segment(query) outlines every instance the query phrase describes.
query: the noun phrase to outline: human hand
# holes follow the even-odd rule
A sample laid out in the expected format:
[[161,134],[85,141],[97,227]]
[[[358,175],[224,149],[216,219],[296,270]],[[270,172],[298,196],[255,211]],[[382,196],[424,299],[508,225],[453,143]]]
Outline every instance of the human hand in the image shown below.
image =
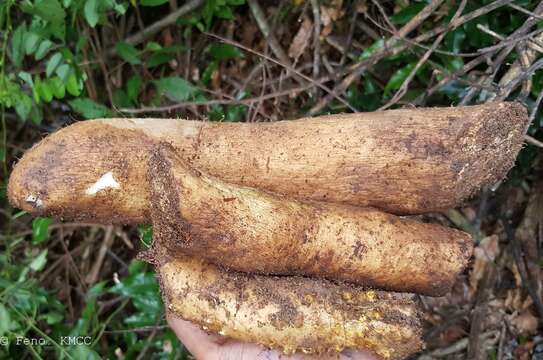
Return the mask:
[[369,352],[365,351],[356,351],[346,350],[339,354],[333,355],[311,355],[297,354],[290,356],[285,355],[277,350],[270,350],[256,344],[244,343],[215,334],[209,334],[202,330],[197,325],[181,319],[170,313],[167,313],[167,320],[170,326],[184,345],[197,360],[252,360],[256,359],[265,360],[277,360],[281,359],[300,360],[378,360],[375,356]]

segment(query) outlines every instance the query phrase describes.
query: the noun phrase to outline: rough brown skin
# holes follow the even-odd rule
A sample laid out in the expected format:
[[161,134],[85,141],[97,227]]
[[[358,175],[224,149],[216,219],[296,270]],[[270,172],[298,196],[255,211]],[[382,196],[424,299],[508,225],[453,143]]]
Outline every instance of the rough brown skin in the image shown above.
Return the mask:
[[196,323],[206,330],[242,341],[261,344],[268,347],[280,349],[289,355],[297,351],[308,353],[338,352],[346,348],[370,350],[383,359],[402,359],[422,349],[421,330],[417,309],[411,295],[365,290],[347,285],[337,284],[322,280],[299,277],[280,277],[251,275],[224,271],[213,265],[191,257],[181,257],[161,263],[158,268],[163,297],[167,308],[183,319]]
[[[217,123],[163,119],[108,119],[80,122],[52,134],[28,151],[13,170],[8,187],[9,198],[13,205],[35,214],[51,214],[68,218],[120,223],[140,223],[150,221],[150,199],[145,184],[145,165],[149,148],[158,142],[168,142],[192,167],[228,182],[269,191],[295,198],[374,207],[397,214],[422,213],[456,206],[483,186],[492,184],[503,177],[511,167],[522,144],[525,126],[528,120],[526,109],[521,104],[501,102],[469,107],[404,109],[381,112],[334,115],[299,120],[268,123]],[[102,176],[111,171],[121,188],[106,190],[91,196],[84,192]]]
[[174,257],[180,254],[195,256],[235,270],[250,273],[291,275],[295,274],[346,281],[374,288],[418,293],[440,297],[450,291],[458,274],[465,269],[472,252],[472,242],[469,234],[435,224],[427,224],[370,209],[337,204],[300,202],[246,187],[229,184],[191,169],[169,144],[160,144],[153,148],[149,157],[148,178],[152,202],[151,213],[154,230],[163,241],[162,245]]

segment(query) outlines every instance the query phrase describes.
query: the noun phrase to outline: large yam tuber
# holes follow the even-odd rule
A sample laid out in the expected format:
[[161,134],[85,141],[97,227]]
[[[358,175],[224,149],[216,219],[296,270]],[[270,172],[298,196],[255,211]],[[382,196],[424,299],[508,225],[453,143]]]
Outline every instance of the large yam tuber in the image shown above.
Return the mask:
[[13,204],[32,213],[119,223],[141,223],[150,221],[150,199],[145,182],[145,169],[149,148],[160,141],[170,143],[191,166],[228,182],[266,190],[296,198],[374,207],[394,213],[421,213],[456,206],[483,186],[491,184],[506,175],[522,145],[524,129],[528,120],[526,111],[520,104],[502,102],[468,107],[404,109],[380,112],[325,116],[294,121],[243,124],[199,122],[170,119],[104,119],[77,123],[53,134],[26,153],[14,169],[8,186],[9,198]]
[[154,230],[163,241],[162,245],[173,256],[184,254],[200,257],[229,268],[250,273],[299,275],[348,281],[358,284],[383,289],[421,293],[440,297],[449,291],[457,276],[466,266],[472,250],[471,237],[466,233],[434,224],[421,223],[370,209],[337,204],[300,202],[250,188],[229,184],[191,169],[170,145],[158,145],[150,152],[147,181],[150,185],[152,222]]
[[194,322],[203,328],[241,341],[261,344],[268,347],[278,348],[287,353],[298,351],[309,353],[337,352],[346,348],[370,350],[383,359],[402,359],[422,348],[421,331],[417,308],[410,295],[367,290],[347,285],[336,284],[323,280],[295,277],[279,277],[252,275],[223,271],[213,265],[194,258],[180,257],[158,265],[163,297],[167,308],[181,318]]

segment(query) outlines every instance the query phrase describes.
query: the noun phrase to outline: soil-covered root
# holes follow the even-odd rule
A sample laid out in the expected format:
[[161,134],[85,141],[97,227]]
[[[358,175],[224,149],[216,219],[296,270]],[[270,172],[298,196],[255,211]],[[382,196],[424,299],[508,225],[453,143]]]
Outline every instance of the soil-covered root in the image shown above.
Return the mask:
[[346,348],[371,350],[383,359],[402,359],[422,348],[421,331],[417,307],[410,295],[367,290],[322,280],[299,277],[281,277],[250,275],[226,271],[196,258],[178,257],[157,266],[164,299],[167,308],[181,318],[196,323],[206,330],[242,341],[261,344],[267,347],[280,349],[286,353],[300,352],[309,353],[339,352]]
[[472,247],[471,237],[467,233],[435,224],[421,223],[372,209],[324,203],[306,203],[245,187],[230,184],[191,169],[169,144],[160,144],[151,149],[147,177],[152,201],[151,210],[152,223],[161,243],[172,254],[186,254],[204,258],[214,263],[243,272],[266,274],[301,275],[345,281],[376,288],[441,296],[450,290],[458,274],[464,270],[471,255]]
[[[267,123],[224,123],[191,121],[174,119],[103,119],[76,123],[49,136],[25,154],[13,170],[8,187],[9,198],[13,205],[35,214],[55,215],[70,219],[119,223],[145,223],[150,221],[150,199],[145,182],[146,160],[150,146],[159,142],[171,143],[181,157],[195,168],[225,181],[281,194],[301,200],[312,200],[374,207],[396,214],[421,213],[455,207],[478,191],[482,186],[491,185],[506,175],[522,145],[524,132],[528,118],[526,109],[517,103],[500,102],[465,107],[402,109],[379,112],[333,115],[298,120]],[[104,186],[104,175],[111,186]]]

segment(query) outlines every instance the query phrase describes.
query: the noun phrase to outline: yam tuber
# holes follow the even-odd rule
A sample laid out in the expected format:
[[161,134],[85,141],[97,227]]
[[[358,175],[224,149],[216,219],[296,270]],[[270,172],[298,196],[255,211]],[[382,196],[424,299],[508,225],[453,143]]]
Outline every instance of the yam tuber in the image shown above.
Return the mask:
[[178,257],[157,266],[164,300],[168,309],[183,319],[196,323],[204,329],[245,342],[258,343],[268,347],[277,348],[288,354],[298,351],[309,353],[339,352],[346,348],[370,350],[383,359],[402,359],[422,348],[421,331],[417,308],[410,295],[364,290],[347,285],[337,284],[322,280],[299,277],[279,277],[250,275],[224,271],[213,265],[194,258]]
[[282,121],[271,123],[217,123],[163,119],[104,119],[77,123],[49,136],[26,153],[14,169],[8,186],[9,198],[14,205],[35,214],[50,214],[68,218],[121,223],[141,223],[150,221],[150,199],[145,182],[145,170],[149,149],[160,141],[172,144],[180,156],[195,168],[228,182],[269,191],[303,200],[313,200],[374,207],[397,214],[428,212],[456,206],[483,186],[492,184],[506,174],[522,145],[524,129],[528,120],[525,108],[516,103],[500,102],[468,107],[403,109],[380,112],[325,116],[294,121]]
[[147,181],[150,185],[152,224],[170,254],[185,254],[206,259],[214,263],[247,273],[301,275],[347,281],[362,285],[388,290],[414,292],[437,296],[443,295],[449,291],[459,273],[464,270],[471,255],[472,246],[470,234],[435,224],[420,223],[410,219],[404,219],[372,209],[337,204],[300,202],[250,188],[229,184],[191,169],[170,145],[156,145],[150,152]]

